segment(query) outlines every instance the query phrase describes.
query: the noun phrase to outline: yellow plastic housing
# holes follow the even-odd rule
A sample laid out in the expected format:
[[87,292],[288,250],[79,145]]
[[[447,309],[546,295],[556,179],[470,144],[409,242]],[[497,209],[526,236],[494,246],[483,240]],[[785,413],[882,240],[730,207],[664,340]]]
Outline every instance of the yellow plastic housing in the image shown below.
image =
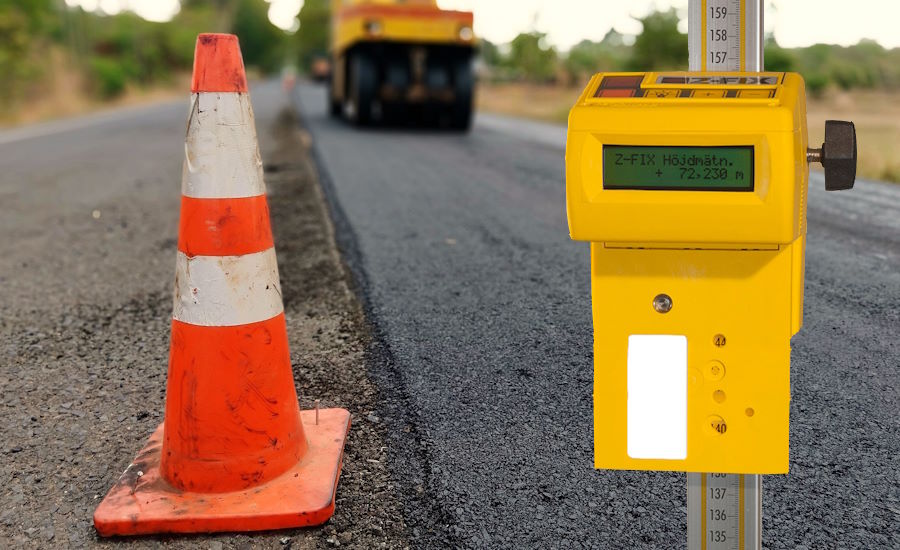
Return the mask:
[[[765,99],[676,97],[604,98],[595,97],[603,77],[620,75],[602,74],[595,76],[570,114],[566,163],[567,199],[570,232],[573,239],[597,242],[633,242],[735,244],[789,244],[800,236],[802,203],[808,172],[805,157],[807,143],[804,82],[798,74],[776,75],[783,83],[772,87],[754,86],[757,91],[772,91],[775,97]],[[603,189],[602,150],[604,145],[708,146],[751,145],[756,149],[756,189],[753,193],[608,191]],[[645,90],[693,91],[702,87],[687,85],[653,85],[659,78],[684,73],[644,74]],[[738,85],[728,86],[704,86],[704,91],[743,91]],[[621,73],[627,76],[642,76],[638,73]]]
[[[720,73],[617,73],[596,75],[570,113],[566,158],[567,206],[571,238],[591,242],[595,369],[594,385],[595,467],[609,469],[765,474],[787,473],[790,388],[790,339],[802,326],[806,193],[808,181],[805,84],[798,74]],[[636,459],[627,455],[628,341],[630,335],[678,335],[687,337],[687,456],[685,460]],[[603,189],[603,145],[684,146],[754,146],[754,191],[744,192]],[[642,77],[634,87],[605,91],[604,79],[609,76]],[[672,298],[672,310],[662,314],[653,307],[654,298],[664,293]]]
[[333,25],[332,34],[332,49],[335,54],[340,54],[357,43],[364,42],[394,42],[416,44],[442,44],[474,47],[476,40],[473,30],[473,13],[440,9],[435,0],[402,1],[398,0],[332,0]]

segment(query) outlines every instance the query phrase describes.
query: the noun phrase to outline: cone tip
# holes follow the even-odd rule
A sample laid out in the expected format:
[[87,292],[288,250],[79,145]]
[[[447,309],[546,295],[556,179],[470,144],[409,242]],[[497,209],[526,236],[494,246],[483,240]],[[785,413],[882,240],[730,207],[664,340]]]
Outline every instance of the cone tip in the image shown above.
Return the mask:
[[192,84],[192,93],[209,92],[247,92],[247,81],[237,35],[230,34],[204,33],[198,36],[195,53]]

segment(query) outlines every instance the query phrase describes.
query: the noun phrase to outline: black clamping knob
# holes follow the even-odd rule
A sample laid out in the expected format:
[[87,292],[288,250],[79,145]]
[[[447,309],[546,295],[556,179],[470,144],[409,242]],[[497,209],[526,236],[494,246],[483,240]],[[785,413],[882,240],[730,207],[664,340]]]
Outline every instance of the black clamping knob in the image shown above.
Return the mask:
[[808,149],[808,162],[820,162],[824,168],[827,191],[849,190],[854,187],[857,169],[857,139],[853,122],[828,120],[826,124],[825,133],[825,142],[821,149]]

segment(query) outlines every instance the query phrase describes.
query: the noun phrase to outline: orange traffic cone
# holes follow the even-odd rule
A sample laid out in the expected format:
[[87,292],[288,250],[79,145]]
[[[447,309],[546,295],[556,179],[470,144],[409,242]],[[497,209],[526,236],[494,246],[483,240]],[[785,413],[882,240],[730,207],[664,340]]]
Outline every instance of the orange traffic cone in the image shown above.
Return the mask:
[[343,409],[300,412],[293,380],[279,280],[252,111],[237,37],[230,35],[206,34],[199,36],[195,55],[192,106],[187,132],[165,420],[95,511],[94,524],[101,536],[181,532],[254,531],[322,524],[334,513],[334,499],[351,415]]

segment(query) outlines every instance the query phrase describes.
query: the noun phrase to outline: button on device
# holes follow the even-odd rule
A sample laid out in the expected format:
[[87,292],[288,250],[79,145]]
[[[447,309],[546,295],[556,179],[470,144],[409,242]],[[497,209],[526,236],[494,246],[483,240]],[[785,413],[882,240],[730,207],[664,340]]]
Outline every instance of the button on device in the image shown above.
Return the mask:
[[767,99],[772,98],[774,94],[774,90],[746,90],[738,90],[738,97],[744,99]]
[[633,89],[599,89],[598,92],[597,97],[623,98],[627,98],[634,97],[637,90]]
[[645,97],[653,99],[662,99],[675,98],[679,97],[680,90],[674,89],[653,89],[647,91]]
[[694,98],[724,98],[727,90],[694,90],[692,96]]

